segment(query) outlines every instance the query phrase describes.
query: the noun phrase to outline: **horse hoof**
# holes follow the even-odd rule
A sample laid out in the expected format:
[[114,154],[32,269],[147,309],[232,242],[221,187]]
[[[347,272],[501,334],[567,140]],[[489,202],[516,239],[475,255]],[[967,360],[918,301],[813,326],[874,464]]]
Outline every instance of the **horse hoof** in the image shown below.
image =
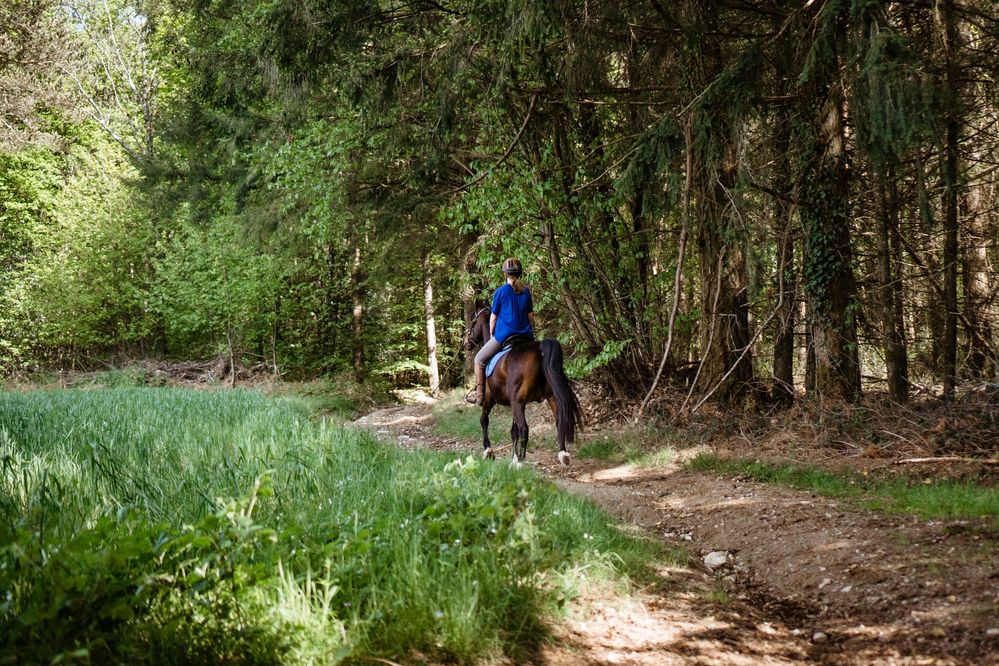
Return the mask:
[[490,447],[483,450],[483,458],[489,460],[495,460],[495,453],[491,447]]
[[512,466],[510,467],[519,467],[521,466],[521,462],[517,454],[514,454],[512,457],[510,465]]
[[566,451],[558,451],[558,459],[561,465],[565,467],[570,467],[571,458],[570,454]]

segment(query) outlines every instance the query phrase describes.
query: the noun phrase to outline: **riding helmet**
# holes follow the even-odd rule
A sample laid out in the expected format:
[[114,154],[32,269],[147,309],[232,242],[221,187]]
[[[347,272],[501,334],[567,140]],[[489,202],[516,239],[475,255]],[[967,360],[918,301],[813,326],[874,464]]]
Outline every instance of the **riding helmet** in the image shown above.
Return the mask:
[[502,268],[503,273],[518,277],[522,274],[522,265],[519,259],[515,258],[509,258],[504,261]]

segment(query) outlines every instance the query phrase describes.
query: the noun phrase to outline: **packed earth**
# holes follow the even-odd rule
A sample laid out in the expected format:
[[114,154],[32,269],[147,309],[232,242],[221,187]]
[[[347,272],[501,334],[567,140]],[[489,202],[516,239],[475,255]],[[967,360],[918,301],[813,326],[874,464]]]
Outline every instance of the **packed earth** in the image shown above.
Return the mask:
[[[759,664],[764,663],[877,664],[999,664],[999,563],[995,557],[997,536],[993,522],[927,520],[864,509],[852,503],[779,486],[758,483],[741,476],[694,472],[682,464],[704,447],[696,443],[655,465],[626,465],[576,457],[568,469],[559,465],[544,432],[551,429],[550,415],[536,405],[527,412],[533,438],[527,461],[568,491],[587,498],[621,521],[622,528],[653,536],[689,554],[687,568],[660,567],[657,583],[628,596],[609,589],[575,600],[567,619],[535,661],[545,664]],[[442,435],[436,431],[433,405],[426,402],[378,410],[354,422],[356,426],[373,430],[382,441],[405,447],[478,454],[478,441]],[[505,464],[510,452],[499,446],[497,464]]]

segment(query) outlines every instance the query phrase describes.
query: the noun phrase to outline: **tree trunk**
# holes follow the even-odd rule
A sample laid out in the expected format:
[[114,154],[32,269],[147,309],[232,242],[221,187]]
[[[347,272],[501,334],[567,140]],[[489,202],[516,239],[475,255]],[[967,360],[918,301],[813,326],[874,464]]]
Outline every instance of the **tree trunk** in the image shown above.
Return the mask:
[[[630,287],[631,311],[631,321],[634,325],[636,343],[634,347],[640,356],[651,360],[654,347],[646,322],[646,316],[649,306],[649,284],[651,245],[645,206],[646,201],[644,185],[640,185],[634,194],[630,204],[634,249],[633,251],[638,284]],[[636,88],[642,84],[642,51],[638,32],[630,27],[627,66],[629,87]],[[638,136],[648,125],[647,113],[640,105],[630,105],[628,109],[629,123],[633,133]]]
[[[716,152],[703,148],[695,152],[693,192],[697,201],[698,244],[700,263],[702,317],[700,326],[702,363],[698,385],[703,393],[714,391],[720,402],[733,403],[741,401],[753,376],[748,315],[748,279],[744,247],[745,241],[731,197],[739,167],[739,155],[733,142],[730,121],[722,109],[708,107],[700,111],[693,124],[715,136]],[[699,85],[708,85],[723,71],[723,58],[719,38],[707,39],[701,53],[695,55],[705,73]],[[712,6],[697,7],[697,20],[703,23],[705,31],[713,34],[717,29],[717,14]]]
[[[795,392],[793,369],[797,298],[797,289],[794,250],[796,239],[795,229],[792,223],[792,205],[787,199],[792,193],[790,150],[791,144],[791,119],[787,105],[781,107],[775,120],[774,150],[776,155],[774,188],[781,196],[774,199],[774,232],[779,240],[778,257],[778,286],[780,307],[776,317],[776,326],[773,350],[773,398],[778,404],[787,405],[793,401]],[[779,60],[775,73],[778,84],[778,94],[788,94],[790,44],[785,42],[782,50],[785,55]]]
[[958,150],[960,113],[958,108],[957,81],[958,74],[957,67],[958,32],[953,0],[942,0],[943,35],[945,55],[944,107],[946,115],[944,157],[942,168],[944,225],[943,276],[944,335],[943,366],[944,377],[943,396],[945,401],[953,400],[956,388],[957,358],[957,306],[958,242]]
[[361,381],[364,375],[362,330],[363,316],[364,284],[364,275],[361,268],[361,247],[360,240],[355,237],[354,242],[354,254],[352,271],[353,327],[353,364],[354,374],[357,381]]
[[[965,194],[966,211],[965,240],[963,247],[963,276],[964,310],[969,327],[968,334],[968,370],[975,377],[994,377],[996,370],[992,347],[993,334],[988,315],[988,303],[992,291],[988,269],[987,243],[987,218],[990,214],[989,192],[985,182],[979,182],[969,186]],[[977,143],[974,149],[976,163],[981,161],[981,147]]]
[[896,286],[901,281],[900,264],[894,262],[897,252],[898,243],[892,241],[898,233],[898,200],[894,174],[890,169],[886,172],[881,167],[878,171],[879,201],[879,221],[877,238],[879,291],[880,301],[879,310],[886,365],[888,391],[892,400],[902,403],[908,399],[908,360],[903,336],[904,324],[900,319],[902,309],[897,301],[898,296]]
[[432,395],[437,395],[440,387],[440,379],[437,354],[437,340],[434,311],[430,253],[424,254],[423,263],[424,303],[424,312],[425,316],[428,360],[428,374],[430,391]]
[[751,353],[742,353],[750,343],[747,295],[747,279],[745,255],[733,226],[735,222],[727,211],[725,188],[734,185],[736,169],[734,149],[729,145],[719,177],[713,178],[707,174],[712,170],[702,164],[701,198],[704,204],[701,208],[698,243],[701,269],[701,342],[703,364],[699,381],[700,390],[706,392],[721,384],[715,394],[721,402],[732,403],[742,400],[748,383],[752,378],[752,364]]
[[856,288],[852,266],[848,164],[845,113],[845,92],[838,76],[845,39],[845,15],[830,19],[837,21],[836,53],[830,56],[831,60],[815,68],[814,107],[820,113],[814,121],[815,139],[813,157],[803,184],[800,211],[805,237],[805,290],[811,305],[811,340],[815,363],[814,392],[818,398],[853,401],[860,395],[860,376],[856,316]]
[[[462,291],[462,299],[463,319],[466,333],[468,331],[478,306],[476,295],[479,289],[473,285],[471,276],[474,272],[475,264],[472,249],[475,243],[476,237],[470,234],[462,236],[462,253],[461,270],[465,286]],[[475,351],[471,349],[464,349],[464,377],[472,375],[473,371]]]
[[271,351],[272,371],[275,379],[279,379],[281,374],[278,362],[277,349],[278,342],[280,341],[280,317],[281,299],[279,295],[274,302],[274,319],[272,328],[271,343]]
[[804,385],[806,395],[811,396],[815,396],[816,383],[815,379],[816,373],[814,347],[812,337],[812,330],[809,323],[812,319],[811,314],[811,309],[806,298],[802,305],[802,317],[804,332],[804,345],[803,350],[805,374]]
[[783,227],[779,250],[779,271],[783,271],[784,277],[779,288],[782,292],[779,296],[781,300],[777,318],[773,356],[774,397],[777,402],[784,405],[790,404],[793,400],[795,391],[793,369],[794,352],[795,314],[797,294],[794,263],[794,248],[795,240],[790,223],[790,210],[781,204],[777,204],[784,211],[778,211],[777,224]]

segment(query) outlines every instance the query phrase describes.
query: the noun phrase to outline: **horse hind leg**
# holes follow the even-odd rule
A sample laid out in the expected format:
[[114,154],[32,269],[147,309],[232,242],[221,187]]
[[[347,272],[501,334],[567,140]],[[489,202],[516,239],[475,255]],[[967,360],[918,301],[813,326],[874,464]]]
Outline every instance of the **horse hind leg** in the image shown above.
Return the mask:
[[511,401],[511,410],[513,418],[513,423],[511,429],[511,436],[513,443],[513,459],[515,463],[524,461],[526,458],[529,434],[529,428],[526,421],[525,411],[523,403]]
[[515,420],[511,423],[510,435],[512,446],[512,464],[516,464],[524,459],[520,456],[519,447],[519,428]]
[[[564,439],[561,434],[558,434],[558,441],[559,449],[557,456],[560,464],[565,467],[569,467],[571,462],[571,457],[566,447]],[[556,431],[558,431],[558,415],[557,404],[554,397],[548,397],[547,402],[551,410],[556,423]]]

